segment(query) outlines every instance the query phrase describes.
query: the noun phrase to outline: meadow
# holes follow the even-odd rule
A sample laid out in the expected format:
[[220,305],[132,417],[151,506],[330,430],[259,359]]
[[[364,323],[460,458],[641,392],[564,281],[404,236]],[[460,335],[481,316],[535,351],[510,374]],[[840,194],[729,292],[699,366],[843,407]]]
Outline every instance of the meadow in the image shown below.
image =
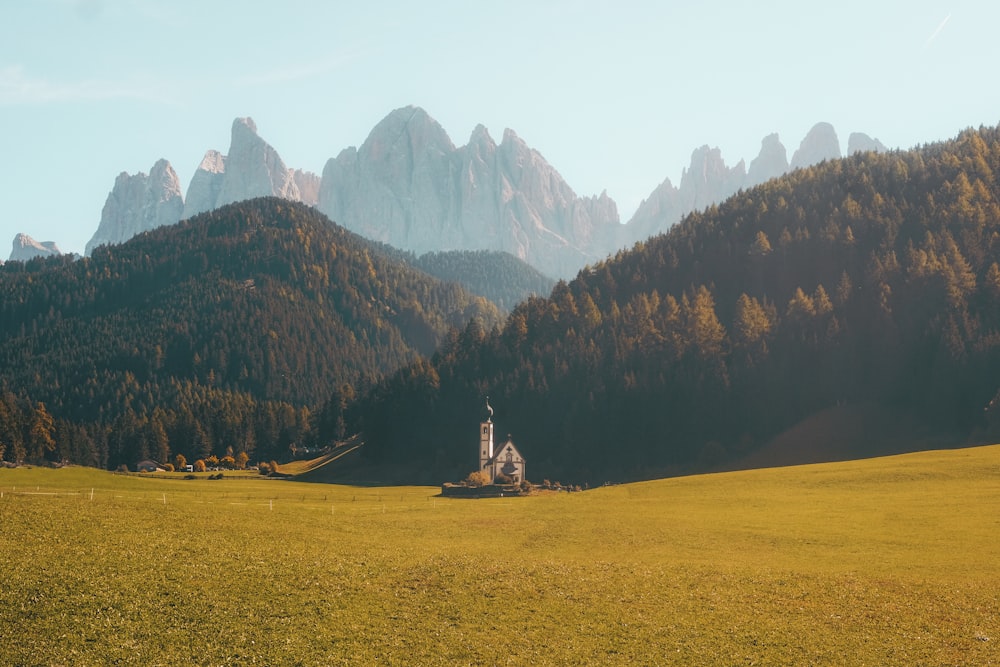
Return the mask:
[[89,469],[0,469],[0,665],[192,664],[219,665],[443,664],[816,665],[989,665],[1000,660],[1000,445],[848,462],[688,477],[521,498],[445,499],[432,487],[356,487],[249,478],[213,480],[118,475]]

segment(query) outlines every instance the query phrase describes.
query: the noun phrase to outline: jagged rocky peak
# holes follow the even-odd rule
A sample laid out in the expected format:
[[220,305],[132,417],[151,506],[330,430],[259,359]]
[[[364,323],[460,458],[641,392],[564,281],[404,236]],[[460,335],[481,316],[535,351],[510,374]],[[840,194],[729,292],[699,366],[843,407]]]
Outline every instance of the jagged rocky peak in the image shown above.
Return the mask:
[[747,177],[747,185],[751,187],[762,183],[785,174],[788,170],[789,166],[786,149],[781,142],[777,133],[773,133],[764,137],[761,142],[761,148],[758,156],[751,161]]
[[38,242],[30,236],[23,233],[19,233],[14,237],[12,251],[8,261],[27,261],[36,257],[43,257],[63,254],[54,241]]
[[468,146],[496,146],[495,142],[490,134],[488,129],[482,124],[477,124],[472,133],[471,134]]
[[415,252],[488,249],[506,251],[556,276],[572,276],[587,262],[605,255],[607,249],[594,247],[595,230],[618,222],[616,206],[606,195],[594,198],[578,198],[553,168],[512,131],[506,130],[498,146],[482,124],[474,128],[467,145],[456,148],[443,128],[422,109],[410,106],[395,110],[378,123],[358,150],[348,149],[326,163],[321,183],[318,208],[332,219],[365,236]]
[[178,222],[181,218],[184,208],[179,180],[170,163],[163,159],[154,164],[148,176],[143,171],[133,175],[123,172],[117,177],[114,186],[105,203],[98,228],[91,240],[87,243],[85,253],[90,256],[94,248],[107,243],[121,243],[142,232]]
[[799,148],[794,154],[789,168],[796,169],[810,166],[826,160],[838,159],[841,157],[840,144],[836,132],[831,124],[826,122],[820,122],[813,126],[801,143]]
[[225,160],[225,170],[214,207],[262,196],[276,196],[298,201],[300,196],[294,177],[274,148],[258,136],[256,125],[250,117],[235,119],[232,126],[230,148]]
[[480,124],[475,127],[465,148],[466,154],[479,160],[484,161],[492,159],[496,152],[498,147],[496,143],[485,126]]
[[378,164],[378,167],[370,167],[396,180],[402,177],[404,173],[415,173],[435,168],[444,157],[454,152],[455,147],[443,128],[420,107],[407,106],[393,111],[375,126],[359,150],[359,158],[364,165]]
[[705,145],[693,151],[690,167],[682,172],[680,188],[681,202],[686,211],[699,210],[724,199],[737,192],[743,184],[746,177],[745,164],[742,159],[732,168],[727,167],[719,148]]
[[186,219],[198,214],[215,208],[225,171],[226,158],[216,150],[208,150],[193,176],[189,185],[182,217]]
[[148,180],[153,205],[163,202],[176,202],[183,199],[183,195],[177,174],[168,161],[160,158],[151,168]]
[[299,201],[311,206],[315,206],[318,202],[321,179],[317,174],[299,169],[292,170],[292,178],[299,192]]
[[889,149],[876,138],[872,138],[867,134],[858,132],[854,132],[849,135],[847,155],[852,155],[859,152],[873,152],[880,153],[885,152]]
[[669,220],[670,225],[680,217],[679,191],[667,177],[661,184],[657,186],[649,196],[640,203],[627,225],[631,228],[635,228],[633,236],[637,239],[654,234],[657,226],[661,223]]

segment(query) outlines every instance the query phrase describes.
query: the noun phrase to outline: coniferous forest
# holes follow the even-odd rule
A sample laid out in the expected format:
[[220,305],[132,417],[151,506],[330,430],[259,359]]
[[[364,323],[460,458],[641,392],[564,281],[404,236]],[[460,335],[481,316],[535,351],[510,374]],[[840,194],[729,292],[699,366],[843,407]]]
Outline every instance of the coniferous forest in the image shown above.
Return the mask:
[[[0,438],[7,460],[64,459],[109,468],[151,457],[164,463],[180,452],[189,460],[243,450],[254,460],[285,459],[290,445],[313,444],[311,409],[345,387],[360,391],[379,376],[431,354],[450,330],[475,317],[491,327],[501,320],[496,306],[451,284],[432,279],[379,246],[335,226],[313,209],[278,199],[262,199],[232,205],[176,225],[145,233],[125,244],[98,248],[92,257],[75,261],[61,257],[0,266]],[[35,425],[44,410],[49,426]]]
[[470,461],[468,415],[476,415],[485,393],[498,408],[498,429],[511,432],[529,462],[531,474],[599,481],[702,469],[735,460],[818,410],[843,404],[875,404],[911,417],[956,441],[997,436],[997,393],[1000,383],[1000,134],[996,128],[964,131],[957,139],[907,152],[861,154],[790,173],[689,217],[668,232],[583,271],[570,283],[559,282],[548,299],[530,299],[516,308],[502,328],[490,331],[475,324],[449,337],[430,362],[422,361],[381,382],[357,409],[355,425],[369,435],[368,455],[379,461]]
[[322,444],[360,432],[372,467],[407,471],[419,481],[440,481],[473,469],[476,426],[486,395],[497,409],[498,437],[510,432],[528,460],[528,477],[599,481],[692,471],[735,461],[811,415],[835,405],[877,405],[912,418],[958,442],[1000,436],[1000,129],[963,131],[956,139],[904,152],[866,153],[792,172],[685,219],[670,230],[556,284],[549,297],[528,297],[502,321],[495,305],[414,269],[412,263],[344,231],[306,207],[274,199],[246,201],[96,252],[89,260],[57,258],[0,266],[0,442],[6,460],[58,458],[107,467],[182,453],[189,458],[245,450],[253,460],[282,459],[291,444]]

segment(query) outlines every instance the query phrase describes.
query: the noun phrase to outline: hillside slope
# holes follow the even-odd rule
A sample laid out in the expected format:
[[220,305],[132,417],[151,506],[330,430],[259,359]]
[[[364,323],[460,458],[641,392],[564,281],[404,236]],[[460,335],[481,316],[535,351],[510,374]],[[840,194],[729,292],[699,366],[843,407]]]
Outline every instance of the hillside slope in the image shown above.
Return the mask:
[[297,409],[320,404],[343,383],[357,386],[433,352],[449,330],[475,318],[488,327],[500,322],[496,307],[453,284],[435,280],[340,227],[306,205],[270,198],[232,204],[183,222],[142,234],[123,245],[98,247],[92,257],[73,262],[63,258],[5,265],[0,271],[0,389],[45,405],[54,417],[80,423],[110,424],[124,416],[143,424],[156,411],[194,412],[192,429],[175,431],[171,451],[212,450],[185,442],[194,426],[217,435],[212,440],[220,455],[247,442],[291,442],[301,429],[276,427],[277,434],[253,427],[257,401],[278,401]]
[[[357,427],[368,434],[368,455],[380,460],[448,461],[471,468],[484,394],[496,409],[498,432],[510,433],[529,462],[529,476],[587,479],[632,478],[712,468],[738,459],[809,416],[838,404],[880,404],[958,442],[1000,433],[996,396],[1000,380],[1000,130],[985,128],[963,132],[955,139],[908,152],[860,154],[794,172],[743,192],[594,267],[570,283],[559,283],[547,299],[531,299],[515,308],[504,329],[493,334],[472,328],[437,352],[433,366],[417,365],[386,381],[358,410]],[[414,435],[404,438],[399,423]]]
[[472,293],[485,297],[506,311],[512,310],[516,305],[532,296],[547,296],[555,285],[554,280],[544,275],[525,262],[506,252],[482,250],[426,253],[413,261],[414,265],[431,275],[442,280],[456,282]]

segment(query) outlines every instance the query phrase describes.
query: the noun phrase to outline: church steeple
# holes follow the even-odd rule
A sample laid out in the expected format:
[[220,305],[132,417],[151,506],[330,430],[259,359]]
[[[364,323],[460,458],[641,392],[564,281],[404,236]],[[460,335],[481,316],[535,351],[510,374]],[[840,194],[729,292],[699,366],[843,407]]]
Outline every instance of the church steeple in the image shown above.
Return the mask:
[[479,470],[487,470],[490,461],[494,455],[494,426],[492,420],[493,408],[489,405],[488,396],[486,399],[486,407],[487,415],[485,421],[480,423],[479,463],[480,462]]

